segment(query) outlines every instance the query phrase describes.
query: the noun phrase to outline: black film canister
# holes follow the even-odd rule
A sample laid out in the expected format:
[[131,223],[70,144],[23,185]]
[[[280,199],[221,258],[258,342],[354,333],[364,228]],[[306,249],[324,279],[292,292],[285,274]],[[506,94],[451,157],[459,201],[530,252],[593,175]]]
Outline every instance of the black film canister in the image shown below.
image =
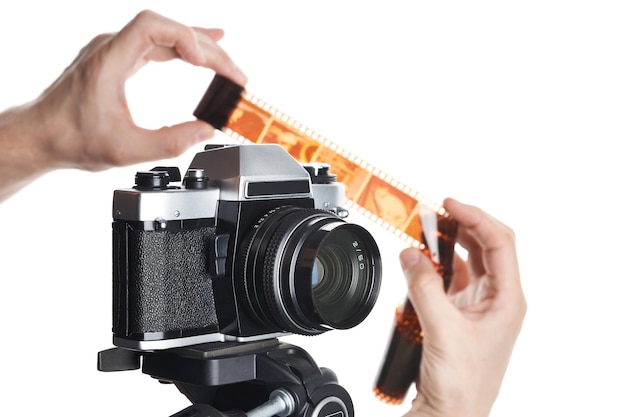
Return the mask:
[[391,404],[398,404],[402,403],[410,387],[418,378],[423,346],[422,345],[422,333],[419,321],[411,303],[408,299],[396,310],[396,318],[388,345],[386,354],[381,366],[374,390],[375,396],[382,401]]
[[237,106],[241,98],[244,88],[223,76],[216,74],[200,102],[193,113],[197,118],[210,124],[217,129],[222,129],[227,123],[233,111]]

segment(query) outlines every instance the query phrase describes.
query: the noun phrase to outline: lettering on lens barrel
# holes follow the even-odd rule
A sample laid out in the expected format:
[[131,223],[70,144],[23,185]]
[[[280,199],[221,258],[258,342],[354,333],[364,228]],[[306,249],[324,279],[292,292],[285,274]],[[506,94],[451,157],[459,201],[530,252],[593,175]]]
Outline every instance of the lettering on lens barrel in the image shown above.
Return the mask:
[[164,167],[137,173],[134,188],[115,190],[113,205],[113,326],[115,346],[136,350],[158,350],[219,341],[243,342],[274,338],[283,334],[316,335],[332,329],[348,329],[362,322],[372,310],[381,285],[381,260],[379,250],[371,234],[362,227],[345,221],[345,189],[324,164],[301,165],[278,145],[246,145],[210,146],[195,156],[182,182],[178,168]]

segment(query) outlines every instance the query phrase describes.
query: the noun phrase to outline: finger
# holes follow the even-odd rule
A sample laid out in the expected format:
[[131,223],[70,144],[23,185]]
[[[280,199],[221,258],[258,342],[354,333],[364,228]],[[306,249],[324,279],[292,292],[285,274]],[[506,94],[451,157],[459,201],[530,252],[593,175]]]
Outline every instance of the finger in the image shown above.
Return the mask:
[[224,34],[224,30],[217,28],[209,28],[193,27],[194,30],[203,34],[211,39],[215,42],[217,42],[223,38]]
[[442,279],[427,256],[414,248],[410,248],[403,250],[400,254],[400,260],[407,284],[409,297],[420,319],[422,327],[425,331],[436,329],[439,325],[438,323],[445,319],[444,308],[451,304],[445,293]]
[[[121,30],[112,42],[111,53],[116,57],[115,61],[117,67],[124,68],[127,78],[149,60],[154,59],[161,60],[179,58],[194,65],[211,68],[238,83],[243,84],[247,81],[245,76],[224,51],[212,40],[210,36],[150,11],[142,11]],[[170,51],[165,53],[164,49]]]
[[448,294],[454,294],[461,291],[466,288],[469,283],[469,276],[468,269],[467,265],[465,261],[459,254],[455,254],[455,258],[453,264],[453,271],[450,286],[448,290]]
[[218,41],[214,38],[215,34],[210,30],[208,35],[203,31],[196,31],[196,35],[201,49],[204,55],[204,64],[200,65],[212,68],[222,75],[229,77],[231,80],[240,85],[245,85],[247,82],[247,78],[243,72],[239,69],[229,55],[216,43]]
[[[458,237],[470,246],[470,255],[480,249],[482,256],[482,264],[494,288],[504,289],[512,285],[519,286],[519,268],[518,268],[514,234],[512,230],[477,207],[463,204],[453,199],[445,199],[444,206],[457,221],[461,229],[465,229]],[[466,237],[462,233],[467,233]]]
[[178,156],[195,144],[210,138],[214,133],[214,128],[206,123],[199,121],[192,121],[163,128],[156,130],[151,130],[139,128],[135,128],[132,138],[123,144],[125,154],[127,161],[124,161],[124,165],[151,160],[167,159]]
[[470,276],[477,277],[485,275],[486,273],[483,263],[483,249],[469,230],[464,227],[459,227],[457,235],[457,243],[467,251],[467,260],[468,272]]

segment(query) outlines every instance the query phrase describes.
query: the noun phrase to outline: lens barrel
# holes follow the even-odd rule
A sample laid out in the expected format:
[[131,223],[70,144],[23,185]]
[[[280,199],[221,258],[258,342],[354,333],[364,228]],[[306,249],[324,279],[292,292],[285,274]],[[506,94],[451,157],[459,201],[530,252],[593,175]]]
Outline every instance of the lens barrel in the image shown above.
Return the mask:
[[288,206],[276,209],[267,214],[257,225],[249,237],[240,254],[243,262],[243,281],[248,304],[255,317],[269,328],[298,334],[313,335],[332,329],[349,329],[361,323],[372,310],[379,292],[381,280],[381,259],[379,249],[370,233],[359,225],[348,223],[328,211]]

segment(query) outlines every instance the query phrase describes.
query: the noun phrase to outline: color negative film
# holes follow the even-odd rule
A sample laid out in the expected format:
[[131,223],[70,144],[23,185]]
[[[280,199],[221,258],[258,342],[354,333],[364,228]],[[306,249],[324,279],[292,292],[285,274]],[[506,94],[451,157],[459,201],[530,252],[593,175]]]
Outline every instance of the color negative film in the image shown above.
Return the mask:
[[419,214],[427,207],[437,213],[437,217],[448,217],[447,213],[439,204],[426,200],[424,196],[396,180],[317,133],[264,102],[222,76],[216,75],[205,95],[193,114],[200,119],[204,120],[240,142],[265,143],[279,144],[301,163],[320,162],[329,164],[331,173],[337,175],[337,180],[345,184],[348,204],[359,212],[412,245],[424,249],[423,233]]
[[[422,195],[358,158],[329,140],[245,91],[242,87],[217,74],[193,114],[241,142],[279,144],[301,163],[318,162],[329,164],[331,173],[336,175],[337,180],[345,184],[347,201],[350,206],[373,221],[421,250],[431,258],[443,279],[444,289],[449,287],[451,275],[457,224],[440,205],[426,199]],[[419,364],[421,360],[422,338],[421,326],[412,306],[407,300],[400,316],[396,316],[391,339],[374,388],[375,396],[386,403],[401,404],[410,386],[419,376]]]

